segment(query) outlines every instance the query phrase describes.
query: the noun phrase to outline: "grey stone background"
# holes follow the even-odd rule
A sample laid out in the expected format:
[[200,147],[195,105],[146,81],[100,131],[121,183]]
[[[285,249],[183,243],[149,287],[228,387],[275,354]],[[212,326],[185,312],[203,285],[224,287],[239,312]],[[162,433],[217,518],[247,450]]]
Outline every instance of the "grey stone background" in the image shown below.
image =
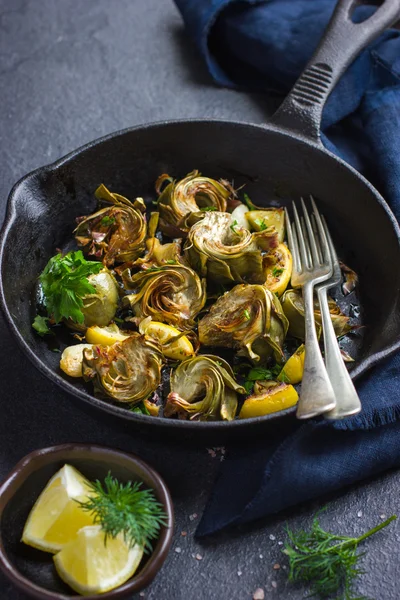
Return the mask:
[[[4,215],[8,193],[13,183],[30,170],[53,161],[84,143],[115,130],[149,121],[194,117],[206,117],[258,122],[264,121],[277,100],[221,89],[214,86],[184,31],[180,17],[172,0],[0,0],[0,221]],[[288,584],[284,557],[281,553],[285,522],[295,528],[309,525],[315,510],[329,501],[329,506],[322,519],[324,526],[348,534],[359,534],[399,509],[400,478],[398,473],[392,472],[314,503],[310,503],[252,525],[226,532],[202,543],[195,541],[193,533],[204,506],[220,463],[218,457],[212,458],[205,447],[191,448],[141,437],[137,432],[129,435],[100,423],[97,418],[80,411],[67,395],[48,382],[30,365],[17,347],[0,316],[0,479],[4,476],[22,456],[34,449],[61,442],[82,441],[101,443],[135,452],[155,466],[171,488],[175,504],[177,521],[173,547],[165,565],[143,596],[149,600],[250,600],[256,588],[263,587],[266,597],[278,600],[299,600],[305,596],[305,589]],[[357,587],[358,593],[379,600],[395,600],[399,598],[400,527],[396,524],[366,543],[368,552],[362,562],[366,572]],[[2,600],[22,600],[26,599],[0,574],[0,596]],[[279,570],[272,569],[275,563],[282,565]],[[185,538],[180,535],[182,530],[189,532]]]

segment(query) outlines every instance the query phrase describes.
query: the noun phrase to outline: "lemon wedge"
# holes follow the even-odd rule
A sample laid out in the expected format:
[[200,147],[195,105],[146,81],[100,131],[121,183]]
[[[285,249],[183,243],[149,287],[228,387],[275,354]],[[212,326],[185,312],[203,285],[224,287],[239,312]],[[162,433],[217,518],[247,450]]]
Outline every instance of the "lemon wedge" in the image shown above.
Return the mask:
[[79,531],[77,537],[66,545],[58,554],[53,557],[55,567],[60,577],[75,591],[83,595],[100,594],[118,587],[128,580],[135,572],[143,556],[143,549],[137,544],[131,548],[124,541],[123,534],[119,534],[116,538],[108,538],[106,545],[104,539],[104,533],[99,525],[85,526]]
[[[178,329],[160,322],[152,321],[149,316],[140,323],[139,328],[140,332],[154,339],[160,343],[164,356],[173,360],[183,360],[195,354],[193,346],[187,336],[182,334]],[[174,341],[170,341],[176,338],[178,338]]]
[[86,331],[85,336],[88,343],[91,344],[109,346],[121,341],[125,340],[130,335],[122,334],[119,328],[116,324],[111,324],[105,327],[100,327],[96,325],[89,327]]
[[286,244],[280,243],[276,248],[272,250],[265,256],[266,268],[265,270],[266,280],[264,285],[272,292],[276,294],[280,297],[286,289],[291,279],[292,267],[292,256]]
[[29,515],[23,531],[22,541],[26,544],[47,552],[55,553],[61,550],[65,545],[76,537],[77,533],[82,527],[93,524],[93,517],[88,513],[82,510],[76,500],[83,501],[88,497],[88,480],[78,471],[70,465],[64,465],[51,479],[38,498]]

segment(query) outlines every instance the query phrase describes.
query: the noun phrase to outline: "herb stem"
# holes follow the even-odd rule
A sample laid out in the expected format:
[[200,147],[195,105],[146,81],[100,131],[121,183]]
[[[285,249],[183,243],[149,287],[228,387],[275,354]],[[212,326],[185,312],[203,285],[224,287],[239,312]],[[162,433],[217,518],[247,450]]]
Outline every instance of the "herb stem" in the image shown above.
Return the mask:
[[349,547],[353,545],[358,545],[362,541],[367,538],[373,535],[388,525],[393,521],[397,519],[397,515],[392,515],[392,516],[373,528],[366,532],[358,538],[353,538],[335,545],[327,549],[327,552],[333,551],[334,549],[339,547],[343,549]]

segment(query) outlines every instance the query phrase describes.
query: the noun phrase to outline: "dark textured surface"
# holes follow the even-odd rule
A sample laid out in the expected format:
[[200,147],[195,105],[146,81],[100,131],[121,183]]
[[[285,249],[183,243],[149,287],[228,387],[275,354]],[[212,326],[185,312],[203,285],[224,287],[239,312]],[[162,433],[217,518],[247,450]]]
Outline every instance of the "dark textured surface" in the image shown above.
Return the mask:
[[[261,122],[269,110],[267,100],[213,87],[183,32],[177,11],[169,0],[40,0],[28,2],[19,0],[0,0],[0,166],[1,218],[4,213],[7,194],[12,184],[28,171],[56,159],[87,141],[117,129],[147,121],[183,117],[216,117]],[[197,520],[193,515],[201,513],[219,465],[219,456],[212,458],[205,448],[188,448],[170,443],[168,448],[159,440],[119,431],[78,410],[69,397],[44,379],[23,356],[1,320],[0,388],[2,416],[0,423],[1,455],[0,476],[5,475],[20,457],[32,450],[49,444],[73,441],[91,441],[134,451],[147,460],[163,475],[171,489],[175,503],[177,522],[174,547],[163,569],[145,593],[148,599],[239,600],[250,598],[257,587],[264,588],[266,598],[301,600],[304,590],[287,585],[284,569],[273,570],[274,563],[285,564],[278,542],[284,539],[283,527],[286,520],[294,527],[306,525],[320,504],[309,504],[280,516],[217,537],[201,544],[192,539]],[[399,510],[399,474],[393,472],[335,496],[322,520],[324,525],[350,534],[359,532]],[[400,560],[399,525],[395,525],[368,542],[369,552],[362,562],[366,572],[358,587],[358,592],[380,600],[395,600],[399,597],[398,566]],[[0,597],[9,600],[25,599],[1,575]],[[180,534],[182,530],[189,532],[184,538]]]

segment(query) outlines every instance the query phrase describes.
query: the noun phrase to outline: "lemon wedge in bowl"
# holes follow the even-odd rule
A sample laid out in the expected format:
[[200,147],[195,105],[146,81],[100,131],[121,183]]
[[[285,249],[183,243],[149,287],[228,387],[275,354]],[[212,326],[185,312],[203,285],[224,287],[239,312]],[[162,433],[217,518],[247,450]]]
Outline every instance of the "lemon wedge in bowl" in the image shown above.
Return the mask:
[[143,555],[143,549],[136,543],[132,548],[125,541],[122,533],[114,538],[109,537],[105,544],[104,533],[100,525],[85,526],[79,531],[77,537],[66,545],[60,552],[53,557],[55,567],[61,579],[75,591],[82,595],[99,594],[109,591],[125,583],[136,572]]
[[81,528],[93,524],[93,517],[82,509],[77,501],[83,501],[87,500],[89,488],[89,481],[73,467],[66,464],[53,476],[38,498],[29,515],[23,531],[22,542],[41,550],[53,553],[60,551],[67,543],[74,539]]

